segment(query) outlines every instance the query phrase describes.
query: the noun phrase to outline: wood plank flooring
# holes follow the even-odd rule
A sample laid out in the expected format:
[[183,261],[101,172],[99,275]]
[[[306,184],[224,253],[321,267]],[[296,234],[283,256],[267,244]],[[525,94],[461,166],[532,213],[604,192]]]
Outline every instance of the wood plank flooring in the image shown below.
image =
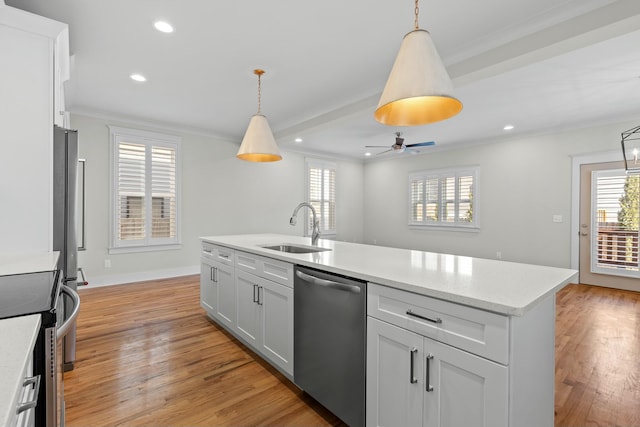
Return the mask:
[[339,420],[248,349],[208,319],[199,305],[199,276],[190,276],[183,278],[81,290],[81,311],[78,318],[77,339],[77,362],[74,370],[65,374],[66,421],[69,427],[104,426],[252,426],[256,425],[291,426],[327,426],[342,425]]
[[[344,424],[246,347],[208,319],[199,305],[199,276],[189,276],[182,278],[81,290],[82,305],[78,321],[78,347],[76,369],[65,374],[67,425],[71,427],[101,426],[340,426]],[[556,426],[640,426],[640,294],[582,285],[569,285],[557,294],[556,357]]]
[[556,413],[555,426],[640,426],[640,293],[617,290],[586,285],[569,285],[557,294],[556,347],[556,394],[555,399]]

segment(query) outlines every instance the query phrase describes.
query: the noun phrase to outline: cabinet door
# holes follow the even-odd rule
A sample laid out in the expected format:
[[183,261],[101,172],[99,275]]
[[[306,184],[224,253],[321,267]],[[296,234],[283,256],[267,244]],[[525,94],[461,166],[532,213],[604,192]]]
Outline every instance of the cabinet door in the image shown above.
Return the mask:
[[258,302],[258,277],[237,269],[236,287],[237,285],[237,320],[235,329],[239,336],[255,348],[258,349],[260,340],[260,315]]
[[234,328],[236,320],[236,292],[235,269],[231,266],[215,261],[212,263],[216,269],[215,278],[217,285],[217,307],[216,316],[223,324],[229,328]]
[[366,426],[373,427],[422,426],[423,388],[423,366],[422,359],[423,337],[411,332],[371,317],[367,317],[367,359]]
[[261,306],[262,333],[261,352],[270,360],[289,374],[293,376],[293,289],[264,279],[261,281],[258,298]]
[[203,260],[201,261],[200,284],[200,304],[206,311],[213,315],[217,312],[217,284],[214,280],[215,276],[215,269],[212,262]]
[[422,362],[425,366],[424,389],[424,426],[445,426],[449,427],[462,426],[506,427],[508,422],[508,384],[507,367],[428,338],[424,338],[424,351]]

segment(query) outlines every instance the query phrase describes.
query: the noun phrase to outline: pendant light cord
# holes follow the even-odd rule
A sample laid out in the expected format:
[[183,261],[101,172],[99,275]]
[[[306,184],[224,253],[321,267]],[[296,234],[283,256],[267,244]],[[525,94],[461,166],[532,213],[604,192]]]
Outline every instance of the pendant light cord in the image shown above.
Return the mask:
[[261,74],[258,74],[258,112],[256,113],[260,114],[261,112]]
[[258,109],[257,114],[261,114],[261,77],[265,72],[264,70],[260,69],[254,69],[254,74],[258,76]]
[[415,30],[418,30],[419,28],[418,16],[419,14],[419,6],[418,4],[419,0],[415,0],[415,11],[414,9],[415,15],[415,19],[414,24]]

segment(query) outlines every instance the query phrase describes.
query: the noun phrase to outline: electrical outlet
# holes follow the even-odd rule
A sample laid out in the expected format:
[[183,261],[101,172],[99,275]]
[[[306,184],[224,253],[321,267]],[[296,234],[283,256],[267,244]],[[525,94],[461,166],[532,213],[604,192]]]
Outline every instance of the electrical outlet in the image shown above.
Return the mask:
[[562,215],[553,215],[552,217],[552,221],[555,223],[561,223],[563,222],[563,218]]
[[497,253],[496,251],[496,259],[501,260],[502,258],[502,254],[499,250]]
[[104,262],[104,268],[111,268],[111,260],[109,259],[105,259]]

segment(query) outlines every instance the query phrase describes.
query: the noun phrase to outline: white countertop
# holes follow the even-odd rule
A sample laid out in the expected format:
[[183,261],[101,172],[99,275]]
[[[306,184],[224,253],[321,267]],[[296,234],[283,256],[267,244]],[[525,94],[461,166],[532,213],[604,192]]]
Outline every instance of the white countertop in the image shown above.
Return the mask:
[[[22,384],[24,380],[25,369],[29,360],[38,334],[40,323],[40,315],[29,315],[0,320],[0,377],[2,381],[0,385],[0,426],[9,426],[15,422],[15,405],[19,398],[19,393],[22,389]],[[40,386],[44,388],[44,378]]]
[[331,251],[306,254],[294,254],[265,249],[260,246],[286,243],[310,245],[310,238],[296,236],[272,234],[248,234],[244,235],[210,236],[200,237],[204,241],[296,264],[315,268],[445,300],[508,315],[521,316],[539,301],[577,279],[577,271],[567,269],[419,251],[320,239],[317,246],[331,249]]
[[6,253],[0,252],[0,276],[35,272],[56,270],[58,264],[59,252],[55,251],[54,252],[38,253]]

